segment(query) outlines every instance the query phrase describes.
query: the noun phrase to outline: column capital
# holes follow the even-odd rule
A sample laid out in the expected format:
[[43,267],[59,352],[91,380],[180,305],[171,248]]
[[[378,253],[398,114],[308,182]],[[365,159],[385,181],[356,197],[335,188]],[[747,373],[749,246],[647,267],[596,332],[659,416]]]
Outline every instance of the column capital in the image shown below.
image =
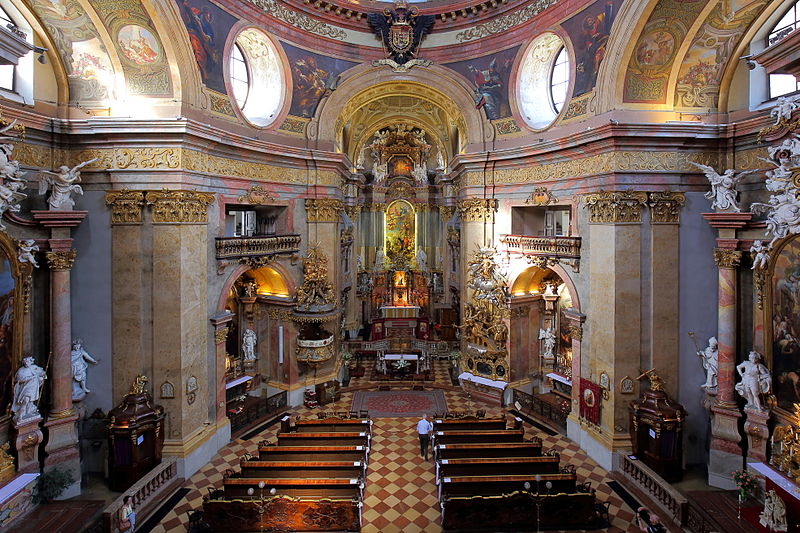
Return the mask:
[[77,256],[77,251],[73,249],[69,250],[59,250],[46,252],[46,258],[50,269],[56,271],[66,271],[71,269]]
[[584,205],[590,209],[590,224],[609,223],[641,223],[641,216],[643,208],[647,202],[647,192],[625,190],[627,191],[603,191],[583,195]]
[[685,196],[683,192],[665,191],[648,192],[648,204],[651,209],[651,224],[679,224],[680,220],[680,211],[685,203]]
[[135,191],[124,188],[120,190],[112,190],[106,191],[105,198],[106,205],[110,207],[112,211],[111,220],[111,225],[137,225],[142,223],[142,209],[145,203],[144,195],[144,191]]
[[339,222],[340,213],[344,208],[344,204],[341,200],[333,198],[309,198],[305,200],[305,206],[308,222]]
[[455,206],[438,205],[440,217],[443,222],[446,222],[450,220],[455,212],[456,208]]
[[215,344],[220,344],[224,343],[230,330],[229,326],[225,325],[226,326],[217,326],[215,333]]
[[740,264],[742,256],[742,252],[737,250],[724,248],[715,248],[713,251],[714,260],[719,269],[736,269]]
[[458,201],[458,210],[462,221],[467,222],[492,222],[494,213],[498,210],[499,203],[497,199],[472,198]]
[[145,197],[147,205],[153,206],[153,223],[183,223],[206,224],[208,217],[208,207],[214,200],[214,194],[190,190],[174,190],[164,189],[160,191],[148,191]]

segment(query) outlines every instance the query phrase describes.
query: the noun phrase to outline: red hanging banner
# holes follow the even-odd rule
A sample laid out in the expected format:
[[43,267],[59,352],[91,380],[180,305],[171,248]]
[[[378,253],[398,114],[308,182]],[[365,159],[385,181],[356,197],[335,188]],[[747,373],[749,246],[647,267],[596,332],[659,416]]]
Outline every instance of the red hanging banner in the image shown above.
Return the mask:
[[580,417],[595,425],[599,425],[599,404],[602,397],[600,385],[585,379],[581,377],[580,384]]

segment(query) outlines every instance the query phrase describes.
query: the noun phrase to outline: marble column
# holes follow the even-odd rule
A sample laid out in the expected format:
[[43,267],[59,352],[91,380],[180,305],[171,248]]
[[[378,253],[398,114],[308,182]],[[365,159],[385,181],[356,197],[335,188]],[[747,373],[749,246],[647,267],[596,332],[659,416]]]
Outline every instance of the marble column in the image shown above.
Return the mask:
[[572,353],[572,369],[570,378],[572,382],[571,395],[571,409],[570,416],[574,421],[578,421],[579,410],[581,365],[582,355],[581,351],[583,334],[583,324],[586,319],[586,315],[569,310],[564,312],[564,318],[568,320],[568,327],[570,332]]
[[216,387],[216,398],[215,411],[217,424],[225,423],[227,415],[226,412],[226,341],[229,331],[229,325],[235,315],[231,312],[226,311],[218,314],[210,319],[211,323],[214,328],[215,352],[216,350],[215,366],[214,370]]

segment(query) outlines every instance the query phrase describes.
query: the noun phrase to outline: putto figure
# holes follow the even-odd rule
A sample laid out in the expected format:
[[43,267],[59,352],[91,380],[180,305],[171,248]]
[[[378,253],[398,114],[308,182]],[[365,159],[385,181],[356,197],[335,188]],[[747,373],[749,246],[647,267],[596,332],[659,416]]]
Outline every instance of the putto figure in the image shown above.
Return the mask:
[[18,241],[18,259],[20,263],[30,263],[33,267],[38,268],[38,265],[33,252],[39,251],[39,247],[35,244],[35,240],[29,239]]
[[82,195],[83,191],[80,185],[80,169],[96,161],[96,158],[83,162],[71,168],[63,164],[57,172],[43,171],[41,172],[50,175],[41,177],[39,188],[39,194],[44,195],[50,190],[50,195],[48,199],[48,204],[51,210],[58,210],[71,211],[74,206],[73,193]]
[[770,245],[764,246],[761,240],[755,240],[750,249],[750,251],[753,256],[753,264],[751,268],[753,270],[766,270],[769,260]]
[[14,422],[16,423],[39,416],[39,412],[36,403],[40,397],[41,387],[46,377],[45,370],[35,364],[33,357],[28,356],[23,359],[23,364],[15,374],[13,391],[14,395],[13,404],[11,409],[14,414]]

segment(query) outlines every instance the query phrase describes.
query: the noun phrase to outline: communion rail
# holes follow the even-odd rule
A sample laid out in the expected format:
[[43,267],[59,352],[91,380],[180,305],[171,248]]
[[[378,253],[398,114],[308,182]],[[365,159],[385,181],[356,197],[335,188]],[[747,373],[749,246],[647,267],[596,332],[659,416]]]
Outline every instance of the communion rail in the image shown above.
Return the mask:
[[654,502],[661,512],[655,512],[661,516],[666,516],[678,526],[685,526],[687,517],[688,500],[655,472],[641,461],[632,459],[626,453],[618,453],[619,469],[614,472],[614,476],[625,485],[627,489],[641,494]]

